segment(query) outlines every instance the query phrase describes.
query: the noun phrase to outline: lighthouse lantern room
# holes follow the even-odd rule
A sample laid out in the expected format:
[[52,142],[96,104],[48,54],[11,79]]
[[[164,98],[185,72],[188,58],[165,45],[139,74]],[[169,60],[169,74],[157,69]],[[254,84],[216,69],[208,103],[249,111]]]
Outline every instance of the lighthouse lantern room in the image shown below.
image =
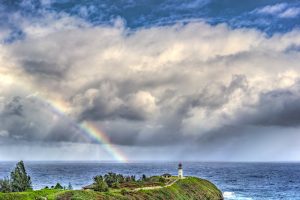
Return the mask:
[[183,172],[182,163],[179,163],[178,168],[178,178],[182,179],[183,177]]

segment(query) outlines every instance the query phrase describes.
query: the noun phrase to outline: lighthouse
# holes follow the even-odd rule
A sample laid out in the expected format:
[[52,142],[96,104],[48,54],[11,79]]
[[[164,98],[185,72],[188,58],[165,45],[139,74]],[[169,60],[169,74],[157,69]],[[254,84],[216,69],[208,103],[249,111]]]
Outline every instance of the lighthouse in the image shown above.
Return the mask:
[[182,179],[183,178],[183,174],[182,163],[179,163],[178,168],[178,178]]

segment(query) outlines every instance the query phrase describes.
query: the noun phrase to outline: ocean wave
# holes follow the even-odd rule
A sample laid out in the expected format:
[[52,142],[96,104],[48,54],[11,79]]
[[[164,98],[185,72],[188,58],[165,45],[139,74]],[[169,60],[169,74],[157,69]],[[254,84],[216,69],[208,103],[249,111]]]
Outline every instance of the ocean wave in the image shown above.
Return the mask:
[[223,196],[225,200],[254,200],[250,197],[246,197],[236,194],[235,192],[225,191],[224,193],[223,191]]
[[226,199],[231,199],[235,197],[235,193],[233,192],[223,192],[223,197]]

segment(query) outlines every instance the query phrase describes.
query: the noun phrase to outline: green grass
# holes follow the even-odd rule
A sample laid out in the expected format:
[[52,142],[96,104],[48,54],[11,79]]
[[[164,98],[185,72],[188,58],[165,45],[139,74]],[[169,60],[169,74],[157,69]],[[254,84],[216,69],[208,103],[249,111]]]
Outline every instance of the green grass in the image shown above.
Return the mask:
[[[214,185],[208,181],[202,179],[191,177],[185,179],[177,181],[176,183],[169,187],[164,188],[156,190],[145,190],[131,196],[135,197],[137,195],[143,198],[140,199],[173,199],[184,200],[197,199],[209,200],[213,200],[222,199],[222,194],[220,190]],[[135,198],[131,198],[129,199],[133,199]]]
[[162,200],[166,199],[173,200],[218,200],[223,199],[221,191],[213,184],[206,180],[193,177],[189,177],[184,179],[179,180],[171,186],[159,189],[151,190],[147,190],[133,191],[127,190],[122,195],[121,190],[111,190],[108,192],[98,192],[92,191],[74,190],[70,191],[62,190],[45,190],[33,191],[17,193],[8,193],[6,194],[0,193],[0,200],[39,200],[43,199],[52,200],[115,200]]
[[41,200],[47,198],[47,200],[53,200],[57,199],[57,195],[63,194],[65,192],[64,190],[48,189],[42,189],[44,190],[31,191],[23,192],[5,193],[0,193],[0,200]]

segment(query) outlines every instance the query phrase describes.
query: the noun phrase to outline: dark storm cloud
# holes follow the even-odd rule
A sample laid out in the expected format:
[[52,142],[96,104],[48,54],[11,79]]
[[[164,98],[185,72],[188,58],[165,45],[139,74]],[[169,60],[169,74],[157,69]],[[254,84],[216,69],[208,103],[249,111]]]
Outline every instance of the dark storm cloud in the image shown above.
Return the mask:
[[[237,134],[247,126],[295,126],[299,121],[298,109],[300,111],[299,96],[296,89],[290,90],[276,90],[260,94],[260,99],[257,104],[250,105],[250,108],[255,110],[254,114],[247,109],[241,110],[236,115],[237,120],[228,121],[229,125],[207,130],[198,135],[190,135],[185,133],[183,121],[192,116],[191,111],[199,108],[204,109],[209,113],[216,111],[228,103],[232,94],[237,91],[248,92],[248,82],[246,76],[242,75],[234,75],[229,85],[215,84],[213,82],[198,93],[192,95],[180,96],[175,92],[169,92],[165,99],[160,101],[158,105],[161,110],[160,116],[154,121],[148,121],[146,116],[130,115],[130,109],[135,110],[134,108],[130,108],[128,97],[120,97],[117,88],[111,82],[105,81],[96,89],[89,89],[75,98],[76,103],[80,103],[80,108],[85,110],[80,112],[80,120],[110,121],[110,126],[104,128],[114,143],[125,145],[150,146],[179,144],[179,142],[196,140],[203,141],[204,138],[211,138],[223,136],[226,137],[232,137],[233,133]],[[53,123],[51,127],[48,131],[41,133],[45,127],[38,128],[32,124],[39,123],[39,117],[33,118],[28,111],[33,107],[40,107],[41,110],[34,111],[36,116],[45,115],[43,105],[34,103],[20,97],[15,97],[5,105],[2,117],[2,127],[8,127],[6,128],[11,138],[22,140],[37,140],[52,142],[59,142],[63,141],[76,142],[95,142],[91,140],[87,140],[80,135],[80,131],[73,128],[72,122],[66,118],[62,118],[59,122],[52,122],[49,115],[47,121]],[[138,110],[136,114],[143,114],[142,110]],[[170,99],[175,99],[171,105]]]
[[231,94],[237,90],[241,90],[246,93],[247,87],[247,80],[246,76],[242,75],[233,75],[231,82],[227,86],[225,85],[214,83],[214,81],[211,81],[200,93],[187,96],[184,97],[184,102],[178,111],[179,111],[179,115],[185,115],[189,110],[190,109],[197,107],[201,107],[205,108],[209,110],[214,110],[219,108],[225,104],[230,100],[229,98]]
[[151,94],[146,92],[136,91],[137,87],[135,90],[136,84],[133,88],[129,88],[126,90],[130,93],[125,93],[119,89],[125,87],[120,85],[120,82],[116,82],[109,80],[104,80],[90,88],[86,88],[81,92],[76,94],[71,100],[79,115],[78,117],[80,121],[89,120],[107,120],[122,119],[138,121],[143,121],[149,118],[154,111],[151,106],[155,106],[155,102],[152,98]]
[[34,138],[34,134],[37,130],[36,131],[35,127],[31,126],[30,121],[27,117],[26,110],[28,110],[28,106],[27,106],[22,98],[18,96],[8,100],[9,101],[5,104],[4,109],[0,116],[1,120],[0,125],[1,123],[1,129],[8,132],[9,137],[13,139],[25,139],[25,140]]
[[278,89],[266,92],[262,92],[259,96],[259,100],[257,104],[253,105],[248,113],[247,112],[243,112],[237,115],[238,121],[245,124],[260,126],[278,126],[289,127],[300,126],[300,96],[299,83],[290,88],[284,89]]
[[74,121],[73,123],[70,119],[62,118],[57,122],[55,123],[47,135],[46,134],[44,139],[43,137],[43,141],[54,142],[54,143],[59,142],[76,142],[74,143],[81,142],[96,142],[92,140],[84,137],[82,134],[82,130],[80,130],[77,126],[73,125],[76,123]]
[[[248,88],[247,79],[244,75],[236,75],[232,77],[231,82],[227,85],[216,84],[217,92],[208,91],[213,90],[210,86],[206,87],[200,92],[196,94],[184,96],[179,96],[175,92],[168,91],[169,94],[158,104],[161,110],[159,117],[156,121],[149,124],[142,128],[140,126],[139,129],[138,134],[133,134],[137,137],[134,141],[135,145],[149,146],[172,145],[178,144],[181,142],[185,142],[197,140],[202,137],[203,134],[215,134],[214,131],[219,132],[215,129],[204,132],[199,132],[199,134],[193,135],[188,134],[185,132],[183,122],[192,115],[191,111],[198,108],[205,109],[209,113],[219,109],[230,101],[230,95],[236,91],[239,90],[246,92]],[[129,126],[133,127],[134,123]],[[169,99],[176,99],[173,101]]]
[[119,119],[120,120],[115,120],[108,123],[104,123],[100,125],[100,126],[105,133],[110,137],[111,142],[115,143],[116,144],[133,146],[137,144],[138,142],[137,143],[138,138],[141,133],[140,132],[141,128],[145,125],[142,122],[138,121],[130,121]]
[[[98,142],[88,137],[86,132],[81,129],[77,123],[82,123],[76,121],[66,115],[64,116],[52,111],[45,103],[33,97],[28,98],[19,96],[15,97],[8,98],[0,117],[0,136],[3,142],[7,143],[30,142],[43,142],[56,143],[60,142],[87,143],[98,143]],[[111,134],[113,142],[122,144],[129,145],[134,143],[137,129],[133,133],[134,127],[128,127],[128,130],[124,130],[126,123],[123,124],[112,128],[112,130],[108,129]],[[121,131],[123,135],[119,135]]]
[[[242,144],[251,147],[253,141],[255,141],[259,138],[264,139],[265,137],[270,138],[275,137],[269,141],[274,142],[274,146],[279,145],[280,139],[275,139],[276,138],[280,138],[280,135],[288,135],[292,134],[292,138],[298,135],[293,133],[300,125],[300,98],[299,82],[287,89],[278,89],[260,93],[258,103],[248,102],[243,108],[238,110],[235,116],[235,119],[228,121],[226,125],[208,131],[207,133],[200,136],[196,139],[199,146],[203,152],[209,152],[218,149],[222,151],[230,152],[232,160],[235,156],[239,157],[239,153],[236,153],[236,149],[241,149]],[[263,144],[257,143],[258,146]],[[264,148],[263,146],[258,148]],[[282,141],[286,142],[285,139]]]
[[22,63],[21,64],[27,72],[34,75],[35,74],[39,74],[44,77],[47,76],[51,76],[55,78],[63,78],[64,74],[66,73],[67,67],[62,66],[58,63],[45,61],[41,60],[24,60],[20,62]]
[[16,115],[22,117],[23,113],[23,106],[21,102],[21,97],[20,97],[16,96],[18,97],[13,97],[13,99],[6,104],[4,108],[3,113],[5,115]]
[[7,99],[4,108],[0,115],[0,127],[1,136],[5,137],[4,140],[9,141],[42,141],[53,142],[68,141],[73,142],[86,141],[80,135],[78,130],[74,129],[72,125],[72,121],[68,120],[67,118],[63,118],[50,110],[44,103],[39,100],[32,97],[29,98],[20,96],[13,96]]

